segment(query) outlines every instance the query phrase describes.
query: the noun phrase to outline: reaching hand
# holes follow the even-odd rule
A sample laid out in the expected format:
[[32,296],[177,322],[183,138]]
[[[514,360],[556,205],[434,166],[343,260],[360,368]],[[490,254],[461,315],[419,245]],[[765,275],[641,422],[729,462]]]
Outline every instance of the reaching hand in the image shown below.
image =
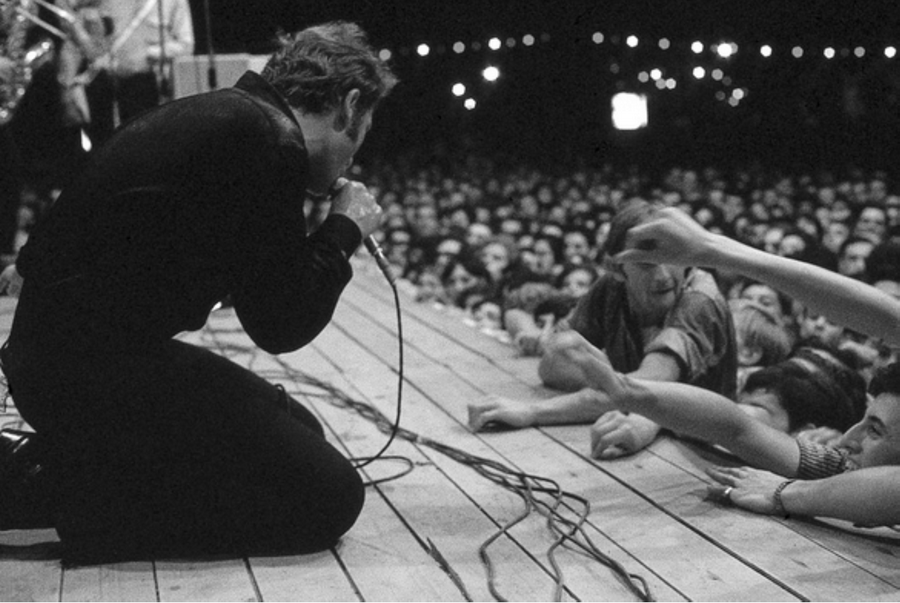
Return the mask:
[[514,428],[523,428],[535,424],[534,407],[534,402],[526,402],[514,400],[498,396],[492,396],[480,402],[468,403],[468,421],[471,431],[479,431],[487,425],[492,423]]
[[528,356],[540,356],[543,352],[543,331],[539,329],[523,331],[516,335],[513,342],[523,355]]
[[617,411],[612,411],[604,414],[593,424],[590,430],[591,440],[591,457],[598,459],[611,459],[632,454],[644,448],[654,440],[660,429],[658,425],[642,416],[634,414],[627,414]]
[[785,481],[784,477],[770,472],[746,467],[735,468],[725,467],[711,467],[705,472],[718,483],[709,487],[710,492],[718,497],[729,500],[737,506],[760,514],[773,514],[782,509],[778,509],[775,497],[776,488]]
[[675,208],[663,208],[656,213],[654,218],[643,224],[631,228],[626,235],[625,249],[613,257],[614,262],[639,262],[660,263],[685,266],[702,266],[704,252],[711,244],[713,235],[701,226],[684,212]]
[[23,283],[23,279],[16,269],[16,266],[13,264],[6,267],[0,274],[0,293],[6,292],[6,294],[12,297],[18,297],[20,291]]
[[354,221],[360,229],[363,238],[367,237],[379,228],[382,218],[382,209],[363,183],[355,181],[345,181],[339,184],[339,190],[333,198],[330,210],[330,214],[342,214]]

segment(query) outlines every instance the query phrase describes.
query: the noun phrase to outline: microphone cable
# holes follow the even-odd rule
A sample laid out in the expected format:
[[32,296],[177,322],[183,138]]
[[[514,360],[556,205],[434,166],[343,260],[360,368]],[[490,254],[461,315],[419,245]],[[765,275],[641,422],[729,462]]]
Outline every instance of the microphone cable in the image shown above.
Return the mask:
[[[399,293],[396,284],[396,279],[380,247],[372,236],[364,238],[365,246],[372,255],[391,288],[393,293],[396,315],[398,350],[398,375],[396,409],[395,419],[390,430],[389,439],[375,455],[367,457],[354,457],[350,459],[354,466],[358,470],[363,468],[380,458],[383,459],[402,460],[408,463],[408,470],[400,475],[402,476],[412,470],[412,462],[404,457],[385,457],[384,454],[396,438],[399,428],[402,411],[402,396],[404,377],[404,340],[402,328],[402,317]],[[369,482],[368,485],[381,482]]]

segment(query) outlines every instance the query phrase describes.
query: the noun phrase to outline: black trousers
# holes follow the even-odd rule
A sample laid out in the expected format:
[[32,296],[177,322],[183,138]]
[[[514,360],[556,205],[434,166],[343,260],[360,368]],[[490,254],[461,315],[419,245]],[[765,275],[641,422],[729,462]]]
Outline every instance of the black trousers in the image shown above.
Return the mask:
[[56,498],[56,524],[68,562],[77,563],[168,556],[227,553],[262,554],[317,551],[330,547],[353,525],[363,505],[364,489],[358,474],[347,459],[324,439],[321,425],[311,413],[265,380],[210,351],[173,340],[159,347],[104,354],[69,354],[8,344],[1,356],[14,401],[45,447]]

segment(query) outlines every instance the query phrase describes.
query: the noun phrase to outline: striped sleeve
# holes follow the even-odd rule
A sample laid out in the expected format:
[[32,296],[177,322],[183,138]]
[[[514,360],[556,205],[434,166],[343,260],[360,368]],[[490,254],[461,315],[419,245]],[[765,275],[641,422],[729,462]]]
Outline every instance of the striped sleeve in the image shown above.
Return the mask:
[[797,477],[801,479],[818,479],[828,477],[842,473],[847,470],[845,453],[838,449],[833,447],[798,439],[797,441],[800,451],[800,460]]

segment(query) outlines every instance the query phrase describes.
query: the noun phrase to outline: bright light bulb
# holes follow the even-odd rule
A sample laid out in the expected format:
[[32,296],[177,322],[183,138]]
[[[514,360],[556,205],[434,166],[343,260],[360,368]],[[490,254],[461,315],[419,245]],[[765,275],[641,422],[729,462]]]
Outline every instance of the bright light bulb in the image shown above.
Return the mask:
[[500,76],[500,72],[498,68],[494,66],[489,66],[484,69],[482,74],[485,80],[492,82],[497,80]]

